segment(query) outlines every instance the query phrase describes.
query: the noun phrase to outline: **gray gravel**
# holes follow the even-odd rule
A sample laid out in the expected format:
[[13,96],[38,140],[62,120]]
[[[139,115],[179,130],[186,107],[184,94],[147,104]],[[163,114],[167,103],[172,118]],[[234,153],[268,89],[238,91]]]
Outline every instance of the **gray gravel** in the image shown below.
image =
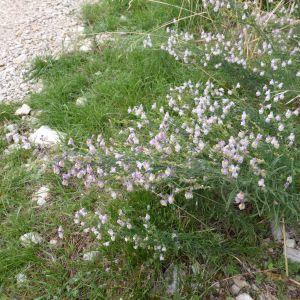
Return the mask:
[[51,54],[58,55],[64,48],[68,48],[70,44],[82,34],[83,28],[78,17],[81,5],[87,2],[96,2],[91,0],[0,0],[0,102],[5,101],[22,101],[31,90],[35,90],[40,87],[32,82],[25,81],[24,77],[33,58],[39,55]]

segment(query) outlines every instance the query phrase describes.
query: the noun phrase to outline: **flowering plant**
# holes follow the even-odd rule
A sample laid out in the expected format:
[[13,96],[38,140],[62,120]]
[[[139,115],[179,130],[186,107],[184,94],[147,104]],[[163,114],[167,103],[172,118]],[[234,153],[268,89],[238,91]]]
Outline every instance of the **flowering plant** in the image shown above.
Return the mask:
[[[168,41],[160,45],[161,49],[188,66],[197,66],[210,78],[205,82],[186,81],[180,86],[172,87],[163,101],[151,104],[151,109],[147,109],[141,105],[128,109],[129,117],[127,127],[122,128],[115,137],[107,140],[101,135],[86,140],[86,147],[76,146],[72,139],[62,158],[54,166],[54,172],[60,175],[65,186],[83,183],[86,189],[97,189],[101,195],[110,197],[112,205],[97,204],[93,213],[83,208],[76,212],[74,220],[86,233],[91,232],[103,247],[108,246],[117,239],[132,243],[133,247],[151,250],[163,261],[167,248],[163,236],[158,235],[151,221],[155,216],[150,214],[149,203],[132,219],[127,199],[129,193],[144,191],[153,194],[162,207],[178,206],[176,202],[178,197],[200,205],[202,191],[207,190],[220,201],[226,201],[227,207],[236,206],[240,211],[248,207],[251,213],[270,217],[288,215],[297,217],[295,213],[300,206],[294,178],[296,174],[299,151],[295,142],[299,109],[294,103],[294,91],[285,87],[278,74],[283,69],[293,73],[293,60],[297,61],[299,44],[292,41],[295,18],[281,16],[288,11],[290,17],[295,11],[296,6],[282,7],[277,15],[264,14],[252,3],[236,4],[232,6],[231,1],[203,1],[204,9],[226,15],[235,10],[241,13],[242,23],[230,31],[207,32],[202,30],[198,36],[168,28]],[[211,68],[219,69],[230,64],[237,65],[261,77],[261,84],[257,85],[255,90],[249,91],[243,88],[243,82],[227,86],[210,74]],[[155,44],[148,34],[143,44],[145,48],[152,48]],[[266,31],[275,43],[263,38]],[[288,34],[284,35],[286,24],[290,25]],[[177,239],[174,231],[167,239]],[[261,29],[259,36],[254,28],[260,25]],[[274,76],[270,79],[265,76],[271,72]],[[287,55],[295,59],[281,59]],[[299,77],[299,70],[294,74]]]

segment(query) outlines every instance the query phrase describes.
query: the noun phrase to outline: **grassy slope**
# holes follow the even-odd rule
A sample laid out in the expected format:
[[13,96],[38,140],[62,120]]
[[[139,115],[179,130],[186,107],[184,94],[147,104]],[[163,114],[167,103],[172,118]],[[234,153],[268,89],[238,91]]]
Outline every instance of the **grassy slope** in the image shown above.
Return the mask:
[[[8,170],[0,175],[1,199],[1,213],[0,292],[9,297],[53,299],[112,299],[121,296],[125,298],[146,299],[152,294],[164,296],[163,289],[152,290],[154,285],[160,286],[163,271],[169,267],[171,262],[177,263],[183,267],[185,262],[193,263],[201,271],[185,276],[181,291],[182,297],[192,294],[192,284],[197,283],[202,296],[212,292],[211,285],[215,280],[243,273],[246,267],[255,265],[259,269],[277,268],[280,273],[285,267],[279,251],[265,259],[264,249],[260,245],[261,240],[269,235],[268,225],[264,221],[238,212],[233,209],[226,210],[224,204],[202,200],[202,205],[195,210],[195,215],[201,220],[205,220],[212,230],[199,234],[200,225],[196,220],[190,219],[183,213],[175,212],[169,215],[162,212],[157,213],[157,227],[163,229],[170,227],[178,229],[187,240],[182,251],[176,252],[164,263],[150,261],[143,253],[134,254],[130,248],[120,250],[117,245],[94,263],[84,263],[80,260],[82,249],[93,249],[93,242],[74,234],[77,228],[70,225],[73,213],[83,205],[91,205],[101,197],[94,193],[81,197],[82,189],[76,188],[63,189],[56,177],[51,174],[38,175],[38,170],[27,172],[23,165],[31,155],[31,151],[22,151],[11,155],[0,161],[0,168]],[[30,102],[33,109],[42,109],[41,122],[82,140],[94,133],[102,131],[109,135],[116,126],[126,125],[125,116],[128,106],[142,103],[148,106],[154,101],[165,95],[168,86],[181,83],[187,79],[198,80],[205,79],[205,75],[197,70],[187,69],[163,52],[138,48],[128,51],[130,43],[136,40],[136,36],[128,35],[118,43],[96,48],[92,53],[71,53],[55,61],[52,57],[37,59],[33,75],[44,80],[45,88],[42,93],[33,95]],[[180,10],[176,7],[162,6],[155,3],[147,4],[143,1],[133,1],[132,8],[128,9],[128,2],[108,1],[109,5],[85,6],[84,14],[89,34],[102,31],[134,31],[145,32],[178,16]],[[59,225],[64,225],[66,238],[59,249],[45,245],[24,249],[19,242],[20,235],[30,231],[40,232],[46,241],[55,235],[55,231]],[[41,183],[48,183],[51,188],[51,201],[46,210],[36,208],[30,199],[32,194]],[[235,74],[238,70],[240,77],[236,80],[248,82],[249,91],[258,84],[256,79],[242,70],[227,69],[226,74]],[[139,202],[150,203],[154,200],[146,194],[132,196],[132,207],[138,208]],[[29,277],[29,283],[21,287],[16,286],[15,275],[22,271]],[[86,96],[89,103],[83,108],[78,108],[74,101],[80,96]],[[0,123],[12,117],[9,108],[1,108]],[[216,75],[228,85],[224,71],[220,70]],[[185,21],[181,26],[195,26],[195,22]],[[291,274],[296,273],[298,268],[291,265]],[[103,265],[110,265],[110,272],[105,272]],[[174,5],[181,5],[180,1],[169,1]],[[190,12],[182,10],[182,16]],[[195,6],[184,8],[194,10]],[[6,146],[2,142],[1,151]],[[112,263],[117,257],[118,263]]]

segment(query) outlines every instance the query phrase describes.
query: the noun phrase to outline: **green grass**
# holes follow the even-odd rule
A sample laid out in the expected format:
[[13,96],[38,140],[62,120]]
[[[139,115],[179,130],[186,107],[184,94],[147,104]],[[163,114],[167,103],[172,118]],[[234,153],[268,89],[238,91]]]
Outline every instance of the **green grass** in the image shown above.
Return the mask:
[[[174,82],[178,83],[182,80],[194,79],[198,76],[187,70],[181,64],[176,62],[166,54],[139,49],[128,52],[118,48],[105,47],[99,51],[90,54],[78,53],[66,56],[57,61],[50,58],[36,60],[34,72],[36,76],[44,79],[45,89],[41,94],[32,95],[31,104],[34,109],[43,109],[41,119],[44,123],[66,132],[85,137],[103,130],[109,127],[109,122],[122,124],[122,120],[127,112],[128,107],[143,103],[146,107],[150,105],[168,89]],[[88,100],[86,107],[77,107],[75,103],[77,98],[83,96]]]
[[132,32],[132,34],[149,32],[161,28],[163,24],[171,23],[174,18],[183,18],[179,25],[180,28],[195,28],[199,19],[190,15],[201,12],[201,4],[196,1],[188,1],[172,0],[164,2],[160,1],[145,1],[141,0],[135,1],[129,1],[113,1],[99,2],[99,4],[93,5],[85,5],[83,9],[83,16],[84,20],[88,26],[87,32],[93,34],[101,32]]
[[[40,175],[40,164],[29,170],[23,165],[34,160],[35,154],[31,149],[1,156],[0,193],[1,236],[0,241],[0,294],[9,299],[119,299],[167,299],[164,272],[176,264],[184,274],[177,299],[201,299],[214,293],[213,282],[246,272],[250,269],[256,271],[276,268],[276,273],[283,274],[285,269],[280,248],[276,245],[270,245],[277,251],[265,261],[268,245],[262,246],[262,241],[270,235],[268,221],[230,207],[220,200],[220,193],[211,196],[210,191],[203,192],[199,198],[200,205],[182,203],[183,209],[160,209],[154,197],[146,193],[131,194],[128,201],[133,216],[144,213],[145,204],[151,204],[151,213],[156,216],[154,222],[156,234],[163,238],[166,233],[175,231],[179,233],[181,249],[174,247],[165,261],[152,260],[147,251],[134,252],[131,246],[125,247],[117,243],[107,250],[100,249],[102,255],[93,263],[82,262],[82,251],[98,248],[94,241],[79,232],[72,220],[75,212],[83,206],[90,208],[96,207],[100,203],[115,211],[118,205],[109,203],[95,191],[86,194],[81,186],[64,188],[59,179],[49,171]],[[188,80],[207,80],[207,75],[195,67],[188,68],[159,49],[142,49],[140,36],[134,34],[117,38],[116,43],[108,43],[87,53],[78,52],[67,54],[58,59],[47,57],[38,58],[33,67],[32,76],[43,80],[44,88],[42,92],[31,96],[30,104],[34,110],[42,110],[39,121],[81,141],[101,131],[110,137],[117,130],[127,125],[127,108],[141,103],[149,108],[154,101],[161,102],[170,87]],[[171,6],[145,1],[129,1],[107,1],[94,5],[88,5],[82,10],[88,36],[105,31],[148,32],[180,15],[184,17],[195,11],[202,12],[198,2],[183,1],[183,10],[179,13],[182,1],[169,1]],[[244,95],[272,76],[268,73],[263,80],[240,68],[226,65],[218,71],[210,69],[225,87],[240,82],[244,84]],[[52,194],[45,208],[38,208],[31,200],[33,194],[42,184],[49,184]],[[45,241],[42,245],[26,248],[20,246],[19,237],[29,231],[40,232]],[[0,124],[23,121],[13,115],[14,107],[0,105]],[[60,247],[49,246],[48,241],[55,236],[59,225],[65,228],[65,237]],[[178,26],[197,31],[200,21],[189,18]],[[17,286],[15,277],[20,271],[27,275],[29,282],[21,286]],[[77,107],[74,101],[82,96],[87,97],[87,106]],[[286,77],[286,86],[295,87],[294,79]],[[299,267],[291,264],[291,277],[297,274]],[[1,154],[8,144],[1,140],[0,149]],[[166,34],[163,29],[156,31],[159,38]],[[266,283],[269,279],[262,275],[261,282]],[[194,219],[186,211],[193,211]],[[286,287],[282,287],[282,294],[286,293]],[[204,26],[211,26],[209,21]]]

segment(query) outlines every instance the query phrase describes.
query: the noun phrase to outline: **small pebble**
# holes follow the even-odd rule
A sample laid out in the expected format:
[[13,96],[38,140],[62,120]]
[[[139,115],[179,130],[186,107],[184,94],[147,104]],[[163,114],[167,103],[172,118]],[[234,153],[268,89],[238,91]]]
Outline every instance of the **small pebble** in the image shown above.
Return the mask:
[[286,249],[286,254],[288,259],[290,259],[290,261],[300,263],[300,251],[299,249],[287,248]]
[[239,276],[240,277],[235,277],[233,278],[234,284],[240,288],[241,289],[249,286],[249,285],[243,277]]
[[100,253],[99,251],[89,251],[91,252],[87,252],[83,254],[83,260],[86,261],[92,261],[96,259],[98,257]]
[[85,106],[87,102],[87,98],[83,97],[79,97],[76,101],[76,105],[79,106]]
[[295,248],[296,246],[296,241],[293,239],[287,239],[286,242],[286,247],[291,248]]
[[25,284],[27,280],[27,276],[23,273],[20,273],[16,275],[17,284],[20,285],[24,284],[24,282]]
[[27,104],[23,104],[21,107],[16,110],[15,115],[21,116],[28,115],[31,111],[30,105],[29,107]]
[[20,237],[21,244],[25,247],[27,247],[34,244],[38,244],[42,243],[43,239],[42,238],[38,233],[34,232],[30,232],[25,234]]
[[58,144],[61,142],[60,138],[60,134],[56,131],[52,129],[47,126],[42,126],[29,136],[29,141],[34,144],[37,145],[46,147],[51,146],[53,146]]
[[239,293],[241,289],[235,284],[234,284],[230,287],[230,291],[233,296],[237,296]]
[[253,300],[253,299],[250,295],[246,293],[243,293],[239,295],[236,297],[236,300]]
[[46,201],[49,195],[49,187],[47,186],[43,186],[34,194],[33,198],[34,202],[35,200],[39,206],[42,206],[46,204]]

